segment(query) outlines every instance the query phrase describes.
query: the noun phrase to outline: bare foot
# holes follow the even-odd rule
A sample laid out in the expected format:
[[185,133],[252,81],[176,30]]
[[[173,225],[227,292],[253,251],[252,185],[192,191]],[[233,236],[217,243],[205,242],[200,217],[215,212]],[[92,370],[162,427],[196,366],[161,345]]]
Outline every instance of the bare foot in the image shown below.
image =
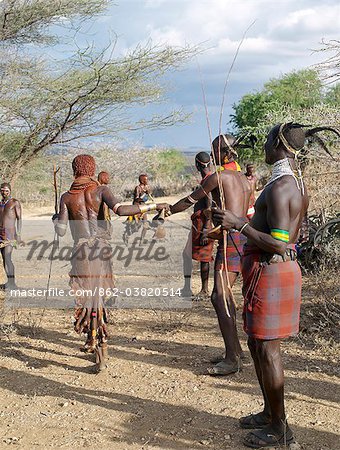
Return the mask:
[[210,297],[209,292],[204,290],[201,290],[199,293],[194,296],[194,300],[197,301],[206,300],[204,299],[209,299]]

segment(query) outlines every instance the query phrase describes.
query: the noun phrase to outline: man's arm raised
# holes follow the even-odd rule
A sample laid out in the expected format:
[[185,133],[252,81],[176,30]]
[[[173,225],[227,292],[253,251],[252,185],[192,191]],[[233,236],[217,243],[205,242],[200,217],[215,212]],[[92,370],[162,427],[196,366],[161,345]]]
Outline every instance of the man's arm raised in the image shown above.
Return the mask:
[[102,191],[102,199],[107,206],[112,209],[114,213],[120,216],[130,216],[151,211],[159,211],[164,209],[168,212],[169,205],[165,203],[154,204],[142,205],[141,206],[137,205],[121,205],[117,199],[112,193],[109,188],[105,186]]
[[270,234],[259,231],[254,228],[245,220],[237,217],[229,211],[223,211],[217,208],[213,212],[214,222],[221,225],[222,229],[229,229],[234,228],[240,231],[260,248],[267,252],[284,255],[287,245],[290,241],[289,237],[290,221],[290,194],[289,185],[283,185],[279,184],[274,186],[266,192],[267,214],[267,223],[270,230]]
[[184,211],[196,203],[200,200],[208,196],[211,191],[217,187],[217,175],[218,174],[214,173],[205,180],[200,187],[199,187],[188,196],[181,199],[174,205],[170,206],[170,210],[172,214],[178,213]]

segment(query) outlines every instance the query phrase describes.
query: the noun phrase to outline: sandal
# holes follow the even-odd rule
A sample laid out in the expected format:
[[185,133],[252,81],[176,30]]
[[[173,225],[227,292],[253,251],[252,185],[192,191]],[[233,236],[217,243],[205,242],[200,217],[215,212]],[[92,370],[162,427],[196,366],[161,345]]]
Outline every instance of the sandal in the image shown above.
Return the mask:
[[208,373],[213,376],[222,376],[232,374],[238,372],[243,369],[242,368],[242,364],[240,360],[240,359],[234,363],[228,362],[225,360],[223,360],[211,368],[208,368]]
[[[226,356],[225,354],[221,354],[221,355],[214,357],[210,359],[210,362],[214,364],[217,364],[224,360]],[[247,355],[242,351],[240,355],[241,360],[247,360]]]
[[286,431],[278,435],[273,434],[271,427],[267,427],[264,429],[257,430],[251,432],[247,434],[243,441],[244,445],[248,447],[257,449],[270,447],[274,447],[280,445],[284,445],[286,446],[294,442],[293,434],[291,429],[287,427]]
[[270,419],[266,416],[265,416],[263,412],[260,412],[260,413],[248,415],[239,419],[240,427],[244,429],[261,429],[265,427],[270,424]]

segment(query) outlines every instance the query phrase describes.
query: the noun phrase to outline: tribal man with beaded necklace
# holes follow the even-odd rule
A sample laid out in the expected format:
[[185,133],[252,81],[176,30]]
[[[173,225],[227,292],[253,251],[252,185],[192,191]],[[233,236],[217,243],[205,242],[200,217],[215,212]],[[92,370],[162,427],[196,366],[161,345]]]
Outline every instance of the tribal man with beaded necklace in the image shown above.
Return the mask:
[[[336,129],[320,127],[304,131],[305,126],[293,123],[275,125],[269,132],[265,146],[266,162],[273,166],[272,176],[255,204],[255,213],[250,223],[228,211],[216,210],[213,215],[214,223],[219,223],[224,230],[237,229],[247,237],[242,264],[244,307],[244,328],[248,336],[248,344],[254,363],[258,379],[264,398],[264,410],[255,415],[251,414],[240,419],[240,427],[254,430],[245,437],[244,444],[252,448],[273,447],[282,444],[288,445],[294,440],[292,431],[287,424],[284,405],[284,377],[280,349],[281,339],[298,334],[301,296],[301,272],[296,259],[295,243],[299,235],[300,226],[308,207],[308,197],[299,167],[298,155],[302,151],[306,137],[312,137],[316,133],[325,129],[340,134]],[[322,140],[315,136],[315,140],[326,148]]]

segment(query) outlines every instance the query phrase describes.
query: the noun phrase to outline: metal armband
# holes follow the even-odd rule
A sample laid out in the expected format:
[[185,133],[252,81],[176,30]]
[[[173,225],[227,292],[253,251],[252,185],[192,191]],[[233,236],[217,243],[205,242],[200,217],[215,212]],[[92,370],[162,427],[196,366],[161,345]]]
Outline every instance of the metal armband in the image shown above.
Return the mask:
[[192,204],[196,204],[198,200],[193,199],[190,194],[187,198],[188,201]]

